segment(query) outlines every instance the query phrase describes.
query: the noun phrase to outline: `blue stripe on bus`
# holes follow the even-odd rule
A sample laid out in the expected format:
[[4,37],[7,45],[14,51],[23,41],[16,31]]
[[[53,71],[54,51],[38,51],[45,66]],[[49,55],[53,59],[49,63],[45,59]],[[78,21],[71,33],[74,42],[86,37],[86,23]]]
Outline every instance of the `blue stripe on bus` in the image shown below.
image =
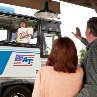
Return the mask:
[[1,76],[6,66],[9,59],[11,55],[12,51],[0,51],[0,74]]

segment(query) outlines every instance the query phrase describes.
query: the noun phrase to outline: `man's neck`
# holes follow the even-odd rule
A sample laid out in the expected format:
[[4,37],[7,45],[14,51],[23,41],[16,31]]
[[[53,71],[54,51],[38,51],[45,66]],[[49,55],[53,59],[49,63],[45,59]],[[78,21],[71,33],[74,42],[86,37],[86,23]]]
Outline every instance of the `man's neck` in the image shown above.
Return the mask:
[[97,37],[91,37],[88,42],[90,43],[96,39],[97,39]]

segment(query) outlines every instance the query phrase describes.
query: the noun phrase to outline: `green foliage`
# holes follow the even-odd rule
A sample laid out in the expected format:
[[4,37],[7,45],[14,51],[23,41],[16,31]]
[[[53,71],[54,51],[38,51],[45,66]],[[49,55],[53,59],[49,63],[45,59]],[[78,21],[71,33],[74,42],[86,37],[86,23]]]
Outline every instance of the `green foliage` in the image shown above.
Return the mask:
[[86,49],[83,49],[83,47],[80,51],[80,57],[82,57],[83,58],[86,54]]
[[79,65],[81,61],[85,56],[87,52],[85,48],[83,48],[78,52],[80,53],[79,56]]

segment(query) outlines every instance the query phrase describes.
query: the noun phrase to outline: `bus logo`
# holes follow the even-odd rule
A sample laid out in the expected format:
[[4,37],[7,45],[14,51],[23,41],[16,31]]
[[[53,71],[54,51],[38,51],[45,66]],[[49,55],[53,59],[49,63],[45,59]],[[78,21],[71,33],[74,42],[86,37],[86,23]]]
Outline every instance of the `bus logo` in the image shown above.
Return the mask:
[[34,56],[36,55],[28,54],[17,54],[15,58],[13,66],[32,66],[33,60],[34,62]]

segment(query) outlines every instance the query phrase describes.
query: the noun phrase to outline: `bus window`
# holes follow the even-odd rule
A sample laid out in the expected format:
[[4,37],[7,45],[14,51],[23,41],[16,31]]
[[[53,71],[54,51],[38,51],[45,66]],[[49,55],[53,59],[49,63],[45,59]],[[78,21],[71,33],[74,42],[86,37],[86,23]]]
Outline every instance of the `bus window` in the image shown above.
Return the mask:
[[58,36],[57,35],[53,35],[49,34],[49,35],[44,37],[44,39],[43,43],[44,41],[43,45],[44,43],[43,48],[43,55],[49,55],[51,51],[52,45],[54,40],[58,38]]
[[8,39],[7,38],[7,30],[0,30],[0,41]]

